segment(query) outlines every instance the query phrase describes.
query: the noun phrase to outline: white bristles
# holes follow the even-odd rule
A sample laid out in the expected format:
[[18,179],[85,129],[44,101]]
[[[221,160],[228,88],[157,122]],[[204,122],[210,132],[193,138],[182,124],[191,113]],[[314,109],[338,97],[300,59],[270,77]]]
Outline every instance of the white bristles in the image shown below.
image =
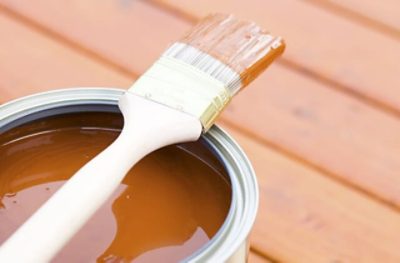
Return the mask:
[[208,54],[203,52],[198,49],[184,43],[176,42],[169,48],[163,53],[163,56],[170,57],[180,60],[208,74],[214,78],[222,82],[229,91],[231,96],[235,95],[240,89],[242,85],[240,75],[228,66],[219,60],[213,57]]

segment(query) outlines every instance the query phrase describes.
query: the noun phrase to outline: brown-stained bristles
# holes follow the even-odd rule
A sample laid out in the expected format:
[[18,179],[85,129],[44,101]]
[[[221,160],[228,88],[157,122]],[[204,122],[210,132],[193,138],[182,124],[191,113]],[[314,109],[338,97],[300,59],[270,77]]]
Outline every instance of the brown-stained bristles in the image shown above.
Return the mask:
[[266,69],[269,64],[284,51],[285,45],[282,38],[273,36],[252,22],[238,20],[233,15],[216,14],[212,14],[203,19],[184,36],[180,41],[196,48],[210,55],[219,60],[231,68],[240,75],[242,83],[242,88],[247,85]]

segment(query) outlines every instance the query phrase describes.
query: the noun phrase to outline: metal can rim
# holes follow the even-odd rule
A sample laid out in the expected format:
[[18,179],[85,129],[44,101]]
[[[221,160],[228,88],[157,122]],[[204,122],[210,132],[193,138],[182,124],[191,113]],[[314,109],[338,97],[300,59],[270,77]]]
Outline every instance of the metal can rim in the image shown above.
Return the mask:
[[[231,208],[226,220],[217,233],[207,244],[184,261],[191,262],[223,262],[228,260],[246,241],[250,231],[254,223],[258,206],[258,197],[259,197],[257,180],[253,169],[246,155],[236,141],[226,132],[215,124],[207,133],[202,136],[219,155],[224,163],[230,177],[232,185],[232,201]],[[12,122],[28,115],[49,109],[66,106],[74,106],[92,104],[117,105],[118,99],[126,90],[116,88],[96,87],[78,87],[74,88],[61,89],[39,93],[17,99],[4,104],[0,105],[0,128]]]

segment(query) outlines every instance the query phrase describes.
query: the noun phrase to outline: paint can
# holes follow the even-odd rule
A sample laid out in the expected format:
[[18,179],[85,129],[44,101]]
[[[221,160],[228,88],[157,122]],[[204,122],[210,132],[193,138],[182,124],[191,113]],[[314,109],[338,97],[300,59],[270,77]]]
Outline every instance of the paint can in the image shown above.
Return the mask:
[[[255,175],[250,163],[245,154],[234,140],[215,124],[201,139],[205,144],[216,156],[224,166],[231,182],[232,192],[231,206],[225,221],[215,236],[199,250],[183,261],[188,262],[246,262],[249,249],[248,239],[250,231],[253,226],[258,206],[258,187]],[[120,97],[125,91],[120,89],[106,88],[71,88],[41,93],[15,100],[0,106],[0,135],[10,129],[28,122],[51,116],[68,113],[75,113],[92,111],[99,112],[119,112],[117,104]]]

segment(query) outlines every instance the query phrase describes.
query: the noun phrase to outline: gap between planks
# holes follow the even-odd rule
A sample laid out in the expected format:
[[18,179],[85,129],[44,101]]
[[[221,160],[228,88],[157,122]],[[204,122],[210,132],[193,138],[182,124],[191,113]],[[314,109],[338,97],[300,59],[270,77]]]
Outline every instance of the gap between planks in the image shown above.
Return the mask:
[[276,263],[280,262],[276,259],[267,254],[263,251],[253,246],[249,248],[251,249],[250,250],[249,263],[253,263],[252,258],[257,259],[257,261],[268,263]]
[[400,30],[378,20],[358,12],[348,8],[342,6],[333,2],[321,0],[303,0],[303,1],[327,10],[338,15],[346,18],[365,27],[366,27],[384,35],[395,39],[396,40],[400,40]]

